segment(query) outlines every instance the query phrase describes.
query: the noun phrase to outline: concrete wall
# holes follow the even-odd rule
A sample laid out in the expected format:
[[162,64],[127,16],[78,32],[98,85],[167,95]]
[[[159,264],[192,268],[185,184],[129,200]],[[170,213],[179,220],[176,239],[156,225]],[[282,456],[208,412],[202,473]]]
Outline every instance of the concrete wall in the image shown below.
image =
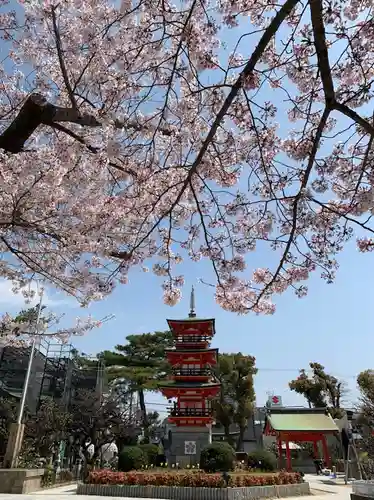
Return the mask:
[[[171,440],[169,443],[169,448],[167,451],[167,457],[169,464],[173,464],[178,463],[180,466],[193,465],[199,462],[202,449],[211,443],[211,429],[208,427],[184,427],[174,427],[171,432]],[[192,441],[196,443],[196,455],[185,455],[185,441]]]
[[0,469],[0,493],[17,494],[24,494],[40,490],[41,488],[41,479],[44,473],[44,469]]

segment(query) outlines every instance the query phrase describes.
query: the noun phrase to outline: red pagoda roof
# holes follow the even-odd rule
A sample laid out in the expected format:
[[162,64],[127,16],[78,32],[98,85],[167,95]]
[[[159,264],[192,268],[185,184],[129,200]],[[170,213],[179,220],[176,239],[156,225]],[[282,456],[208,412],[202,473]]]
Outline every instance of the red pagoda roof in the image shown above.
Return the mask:
[[160,388],[187,388],[185,389],[193,388],[191,389],[200,388],[206,388],[215,387],[220,388],[220,383],[215,381],[209,382],[197,382],[193,381],[189,382],[185,381],[184,382],[171,380],[172,381],[165,382],[159,385]]
[[198,396],[205,397],[215,397],[218,393],[220,389],[220,384],[216,382],[189,382],[191,383],[176,381],[172,381],[169,383],[164,383],[159,385],[159,388],[162,394],[168,398],[180,397],[180,396],[194,393]]
[[206,349],[166,349],[165,351],[167,359],[174,365],[176,363],[185,363],[189,364],[201,361],[205,361],[205,363],[216,364],[217,362],[218,349],[214,348],[208,348]]
[[184,354],[188,354],[192,353],[197,354],[207,352],[213,352],[218,353],[218,348],[206,348],[202,349],[200,348],[182,349],[170,348],[166,348],[165,351],[166,354],[171,353]]
[[198,332],[202,334],[208,335],[213,337],[215,334],[215,319],[201,319],[193,317],[194,318],[190,317],[185,319],[180,320],[168,319],[167,322],[170,329],[174,334],[187,334],[191,333],[192,334]]

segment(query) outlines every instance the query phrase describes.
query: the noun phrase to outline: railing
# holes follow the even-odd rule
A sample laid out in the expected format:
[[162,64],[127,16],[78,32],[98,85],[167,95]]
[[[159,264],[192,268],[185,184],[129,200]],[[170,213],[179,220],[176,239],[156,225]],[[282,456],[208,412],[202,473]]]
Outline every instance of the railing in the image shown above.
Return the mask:
[[187,376],[185,377],[192,376],[202,376],[207,377],[211,375],[212,373],[210,369],[204,368],[174,368],[173,371],[173,375],[176,376]]
[[212,410],[210,409],[205,409],[185,408],[168,408],[170,417],[208,417],[212,416]]
[[190,335],[188,336],[179,336],[175,338],[176,343],[208,343],[211,341],[211,337],[205,336],[194,336]]

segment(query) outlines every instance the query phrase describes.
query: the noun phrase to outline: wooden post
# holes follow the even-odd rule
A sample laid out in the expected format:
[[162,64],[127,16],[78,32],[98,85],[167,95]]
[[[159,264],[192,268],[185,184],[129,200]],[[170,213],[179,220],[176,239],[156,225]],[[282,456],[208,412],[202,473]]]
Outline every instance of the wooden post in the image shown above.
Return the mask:
[[330,468],[331,463],[330,459],[329,452],[325,435],[322,435],[322,444],[324,456],[324,458],[326,465],[327,468]]
[[280,437],[278,437],[278,454],[279,456],[278,460],[279,464],[278,464],[280,471],[282,468],[282,441]]
[[292,470],[291,457],[290,451],[288,438],[287,437],[286,444],[286,451],[287,467],[287,471],[291,471]]

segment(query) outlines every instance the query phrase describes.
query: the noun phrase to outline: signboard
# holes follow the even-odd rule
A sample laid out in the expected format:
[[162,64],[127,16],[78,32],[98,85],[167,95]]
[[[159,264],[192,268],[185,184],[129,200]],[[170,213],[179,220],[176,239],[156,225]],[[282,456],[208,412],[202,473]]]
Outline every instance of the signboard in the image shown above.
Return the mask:
[[196,455],[197,451],[196,441],[185,441],[184,443],[185,455]]
[[274,395],[270,395],[268,401],[268,406],[271,407],[282,407],[282,399],[280,396]]

